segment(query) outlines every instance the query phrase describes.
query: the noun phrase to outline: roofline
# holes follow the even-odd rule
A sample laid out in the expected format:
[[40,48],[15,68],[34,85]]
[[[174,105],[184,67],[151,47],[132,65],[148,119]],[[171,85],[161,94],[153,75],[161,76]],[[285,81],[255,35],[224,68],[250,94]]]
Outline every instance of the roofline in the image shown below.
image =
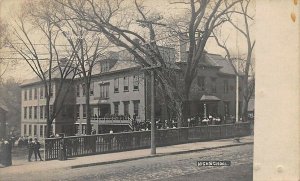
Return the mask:
[[[38,82],[33,82],[25,84],[21,84],[19,87],[23,88],[24,87],[33,85],[38,84],[39,84],[44,81],[40,80],[36,81]],[[59,78],[52,78],[52,81],[55,81],[61,79]],[[71,79],[65,79],[68,80],[73,80]],[[47,81],[49,81],[48,79]]]

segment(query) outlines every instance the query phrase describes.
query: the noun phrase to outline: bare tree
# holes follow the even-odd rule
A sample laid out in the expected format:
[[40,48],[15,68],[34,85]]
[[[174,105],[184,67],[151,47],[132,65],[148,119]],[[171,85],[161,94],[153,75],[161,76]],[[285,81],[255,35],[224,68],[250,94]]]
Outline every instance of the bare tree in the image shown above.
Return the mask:
[[[55,8],[47,1],[43,1],[37,3],[33,1],[23,4],[23,11],[11,26],[11,31],[12,33],[10,39],[8,40],[9,46],[21,56],[31,68],[32,70],[38,77],[42,83],[45,91],[46,106],[45,111],[45,115],[47,118],[47,127],[46,134],[49,138],[51,131],[51,126],[53,121],[61,110],[68,92],[71,87],[77,71],[76,58],[73,51],[67,58],[63,58],[66,54],[60,52],[58,40],[60,35],[60,32],[51,21],[51,16],[50,16]],[[55,93],[53,96],[53,85],[54,81],[58,81],[55,87]],[[40,36],[40,40],[34,37],[37,33]],[[50,105],[50,100],[54,99],[53,105]],[[41,51],[46,51],[46,53],[42,53]]]
[[[7,34],[7,30],[6,25],[0,17],[0,50],[2,50],[2,49],[5,45],[6,38]],[[5,73],[7,70],[9,66],[9,64],[4,61],[4,57],[3,53],[0,53],[0,81],[2,81],[2,78]]]
[[[252,36],[250,30],[250,21],[253,21],[254,16],[250,16],[248,11],[251,0],[244,0],[239,3],[239,11],[233,11],[232,14],[227,14],[227,21],[245,38],[246,44],[247,49],[245,58],[241,57],[233,57],[231,53],[226,45],[226,42],[229,36],[225,41],[221,42],[221,37],[215,33],[214,34],[215,39],[218,45],[226,51],[228,61],[234,66],[233,61],[240,61],[239,67],[235,66],[235,72],[237,76],[240,70],[242,70],[244,77],[242,80],[244,88],[243,91],[243,97],[242,116],[243,120],[247,122],[248,103],[254,92],[255,79],[254,78],[253,51],[255,44],[255,40],[252,40]],[[231,15],[233,14],[237,13],[242,16],[242,25],[234,21]],[[253,74],[250,76],[250,72]]]
[[100,59],[104,57],[104,52],[109,46],[109,44],[104,37],[101,37],[101,34],[96,32],[89,32],[83,29],[80,25],[81,22],[76,20],[77,19],[72,19],[72,12],[67,11],[62,5],[59,9],[57,8],[55,13],[53,13],[53,19],[51,20],[56,27],[61,31],[63,35],[67,40],[73,52],[80,70],[79,75],[82,76],[83,82],[82,87],[85,91],[86,108],[87,112],[86,120],[87,124],[87,134],[90,135],[92,131],[91,122],[91,111],[90,102],[92,78],[93,69],[96,63],[99,63]]
[[[106,0],[98,1],[86,0],[88,1],[78,0],[74,1],[64,0],[55,0],[59,3],[73,11],[76,18],[82,22],[81,26],[89,31],[94,31],[103,33],[115,45],[123,47],[135,57],[135,61],[144,67],[159,66],[160,68],[155,70],[159,82],[166,88],[171,89],[171,91],[166,90],[165,93],[181,94],[175,90],[171,80],[166,79],[165,72],[168,67],[163,59],[159,49],[157,38],[157,30],[158,26],[164,26],[159,21],[163,18],[160,16],[152,16],[140,3],[134,0],[135,10],[129,9],[133,5],[128,3],[121,3],[125,0],[110,1]],[[183,100],[188,101],[191,86],[198,69],[196,69],[204,53],[205,45],[213,30],[225,21],[224,17],[234,5],[241,0],[213,0],[203,0],[195,1],[191,0],[178,2],[189,6],[190,16],[188,23],[188,35],[189,49],[187,63],[184,73],[184,89]],[[136,20],[144,27],[148,30],[149,36],[145,38],[140,31],[131,29],[132,25]],[[186,118],[189,113],[189,103],[182,107],[187,109],[183,112]],[[128,16],[128,12],[138,12],[133,15]],[[183,125],[180,120],[179,126]],[[167,95],[174,98],[174,95]],[[135,41],[137,39],[140,41]]]

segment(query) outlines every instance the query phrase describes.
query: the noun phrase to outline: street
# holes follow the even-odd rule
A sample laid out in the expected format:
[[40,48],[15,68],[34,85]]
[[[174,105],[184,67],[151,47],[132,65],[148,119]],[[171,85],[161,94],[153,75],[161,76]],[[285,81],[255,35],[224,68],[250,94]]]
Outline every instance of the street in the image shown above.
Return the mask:
[[[118,163],[95,166],[72,169],[48,170],[50,171],[41,173],[33,172],[30,174],[17,174],[1,179],[8,180],[85,180],[152,180],[219,180],[248,180],[252,180],[252,169],[253,145],[244,145],[240,146],[230,147],[197,152],[173,155],[143,159]],[[231,166],[223,167],[197,167],[197,161],[212,161],[218,160],[222,161],[226,160],[231,162]]]

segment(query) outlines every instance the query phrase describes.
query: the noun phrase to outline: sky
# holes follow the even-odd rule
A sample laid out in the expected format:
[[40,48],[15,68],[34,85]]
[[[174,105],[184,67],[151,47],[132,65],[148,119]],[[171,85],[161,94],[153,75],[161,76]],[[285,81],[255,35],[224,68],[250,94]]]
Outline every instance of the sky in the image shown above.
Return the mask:
[[[145,0],[144,5],[148,8],[156,11],[163,15],[164,18],[168,18],[170,16],[183,16],[184,9],[182,5],[174,4],[169,3],[175,0]],[[227,42],[227,44],[230,50],[235,54],[238,52],[242,55],[244,51],[245,53],[246,48],[244,39],[235,29],[228,25],[225,25],[222,29],[222,36],[227,37],[229,34],[230,38]],[[20,81],[34,77],[35,75],[29,66],[24,62],[26,61],[21,61],[22,63],[9,67],[9,70],[5,74],[4,78],[12,77],[19,81]],[[2,18],[10,22],[12,22],[11,18],[20,11],[20,3],[21,3],[27,0],[0,0],[1,4],[1,9],[0,13]],[[208,42],[206,46],[206,50],[210,53],[220,54],[224,56],[225,52],[220,48],[216,45],[215,41],[212,37]],[[255,13],[254,3],[253,3],[250,10],[251,14]],[[240,19],[236,19],[237,22],[241,21]],[[7,52],[7,50],[3,50],[1,51]],[[254,37],[254,32],[253,34],[251,30],[251,32]]]

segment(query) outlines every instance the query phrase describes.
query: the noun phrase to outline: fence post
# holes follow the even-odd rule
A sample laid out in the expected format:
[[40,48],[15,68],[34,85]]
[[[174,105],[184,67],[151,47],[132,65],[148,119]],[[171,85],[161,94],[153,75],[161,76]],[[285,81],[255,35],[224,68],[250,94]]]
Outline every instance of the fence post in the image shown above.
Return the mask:
[[43,158],[44,156],[44,161],[46,161],[46,139],[44,137],[44,151]]

